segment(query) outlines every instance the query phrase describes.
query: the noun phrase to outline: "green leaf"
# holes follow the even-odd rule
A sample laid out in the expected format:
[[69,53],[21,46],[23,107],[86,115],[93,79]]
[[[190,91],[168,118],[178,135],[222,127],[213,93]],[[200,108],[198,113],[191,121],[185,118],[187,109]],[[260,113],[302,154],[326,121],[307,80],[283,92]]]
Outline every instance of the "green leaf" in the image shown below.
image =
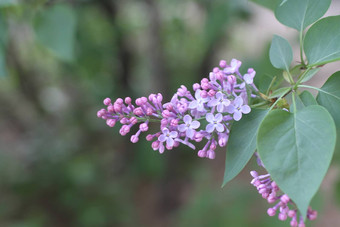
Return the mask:
[[287,194],[293,200],[304,217],[306,216],[308,206],[312,198],[317,191],[326,173],[333,155],[336,139],[336,133],[334,121],[329,113],[324,107],[317,105],[311,105],[293,114],[283,110],[275,110],[270,112],[264,119],[259,128],[257,140],[257,147],[260,157],[271,176],[283,192]]
[[299,96],[303,103],[306,107],[312,105],[318,105],[318,104],[314,97],[309,91],[306,90],[302,92]]
[[56,5],[43,12],[39,21],[36,28],[37,38],[41,43],[45,46],[56,56],[63,60],[69,61],[73,60],[74,56],[74,49],[76,26],[76,17],[74,12],[72,8],[67,5]]
[[244,167],[248,162],[251,157],[255,151],[256,147],[256,137],[258,128],[263,119],[268,112],[268,110],[258,109],[254,109],[248,114],[243,116],[241,120],[233,123],[229,138],[227,149],[226,159],[225,166],[225,172],[224,177],[223,186],[228,182],[234,178]]
[[330,6],[331,0],[288,0],[279,5],[275,11],[275,15],[278,21],[287,26],[297,29],[298,31],[302,31],[309,25],[313,23],[324,15]]
[[281,2],[283,0],[250,0],[253,2],[257,4],[265,7],[272,10],[273,12]]
[[323,106],[329,111],[332,116],[334,120],[336,125],[338,138],[337,142],[336,151],[340,152],[340,71],[338,71],[331,76],[319,90],[319,92],[316,99],[319,104]]
[[310,28],[306,34],[304,41],[304,49],[306,56],[308,60],[308,65],[311,66],[322,65],[331,62],[335,61],[340,60],[340,25],[339,27],[340,21],[340,16],[333,16],[327,17],[322,19],[317,22]]
[[308,72],[307,73],[304,78],[303,78],[301,82],[303,83],[309,81],[312,77],[316,75],[317,73],[321,68],[317,67],[319,68],[316,68],[312,69]]
[[279,97],[284,94],[291,90],[291,87],[283,87],[281,88],[280,88],[276,90],[271,94],[270,94],[268,98],[274,98]]
[[273,66],[279,69],[282,69],[288,71],[293,58],[293,54],[292,49],[288,41],[280,36],[274,35],[269,52],[270,60]]

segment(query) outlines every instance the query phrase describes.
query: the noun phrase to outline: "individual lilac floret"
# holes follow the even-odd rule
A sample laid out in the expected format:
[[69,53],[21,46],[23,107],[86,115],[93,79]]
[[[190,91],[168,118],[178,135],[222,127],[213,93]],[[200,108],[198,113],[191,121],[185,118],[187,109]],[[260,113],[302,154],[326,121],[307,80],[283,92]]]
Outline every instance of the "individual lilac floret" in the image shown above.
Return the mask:
[[247,74],[246,74],[243,76],[244,80],[247,84],[253,84],[253,80],[255,76],[256,72],[255,73],[254,69],[251,68],[249,69],[248,70]]
[[233,117],[235,121],[239,121],[242,117],[242,114],[248,114],[251,110],[251,108],[247,105],[243,105],[244,101],[243,100],[239,95],[238,98],[237,96],[233,102],[233,104],[229,105],[228,110],[228,112],[233,114]]
[[185,132],[187,137],[191,138],[193,137],[195,133],[195,129],[199,128],[200,124],[197,120],[192,121],[192,117],[189,115],[185,115],[183,119],[184,122],[185,123],[178,126],[178,130],[181,132]]
[[[271,179],[270,174],[260,175],[255,171],[250,172],[253,178],[251,182],[257,189],[260,194],[270,203],[274,203],[275,205],[267,210],[267,214],[270,216],[275,216],[278,210],[279,211],[278,216],[278,220],[285,221],[288,217],[291,218],[290,225],[293,227],[305,227],[304,221],[302,216],[300,214],[299,220],[299,224],[298,222],[297,209],[295,203],[291,200],[287,194],[280,193],[280,190],[276,183]],[[307,219],[311,220],[315,220],[317,216],[317,212],[309,207],[307,211]],[[293,209],[290,208],[292,205]]]
[[190,102],[189,107],[191,109],[197,109],[197,111],[205,111],[204,104],[205,102],[206,104],[209,100],[209,98],[203,98],[201,95],[201,90],[197,89],[199,90],[196,90],[195,95],[196,100],[192,100],[194,101]]
[[163,135],[162,133],[158,138],[158,140],[161,142],[165,142],[166,140],[166,145],[169,147],[173,147],[174,143],[174,137],[175,139],[178,135],[178,132],[176,131],[171,131],[170,133],[169,129],[165,128],[162,131]]
[[217,106],[217,111],[221,113],[224,112],[225,107],[229,106],[231,102],[227,97],[226,95],[221,92],[217,92],[215,96],[217,98],[213,98],[208,102],[208,106],[212,107]]
[[242,63],[241,61],[234,59],[232,59],[229,67],[228,65],[224,70],[225,73],[228,74],[232,74],[236,72],[238,72],[239,69]]
[[215,129],[219,132],[223,132],[225,130],[223,124],[221,124],[223,117],[221,113],[216,114],[215,116],[211,113],[207,113],[206,116],[206,120],[210,123],[206,126],[206,130],[208,133],[212,133]]

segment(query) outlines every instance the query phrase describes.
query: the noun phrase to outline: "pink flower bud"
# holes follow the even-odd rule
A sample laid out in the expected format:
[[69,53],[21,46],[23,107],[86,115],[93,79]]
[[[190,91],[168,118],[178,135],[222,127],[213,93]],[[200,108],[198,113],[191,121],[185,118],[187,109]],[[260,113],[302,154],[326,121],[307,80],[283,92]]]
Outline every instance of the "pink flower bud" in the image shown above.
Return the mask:
[[146,104],[148,100],[147,99],[146,97],[141,97],[140,100],[141,98],[142,105]]
[[116,120],[112,119],[108,119],[107,118],[106,123],[109,127],[114,127],[116,123]]
[[125,136],[128,132],[129,134],[130,128],[128,125],[123,125],[120,130],[119,133],[123,136]]
[[153,142],[151,146],[153,150],[158,150],[160,145],[160,142],[157,140]]
[[212,150],[208,150],[206,156],[207,158],[211,159],[215,159],[215,152]]
[[138,136],[134,135],[132,135],[130,139],[131,142],[133,143],[137,143],[139,139]]
[[200,96],[203,98],[209,97],[208,96],[208,95],[207,91],[203,90],[200,92]]
[[157,98],[157,102],[160,103],[162,102],[163,98],[162,94],[160,93],[158,93],[156,97]]
[[113,108],[114,106],[114,111],[117,112],[121,112],[122,108],[121,104],[115,103],[114,102]]
[[272,208],[270,208],[267,210],[267,214],[270,216],[274,216],[276,213],[276,209]]
[[127,124],[131,122],[126,118],[125,117],[121,119],[120,122],[122,124]]
[[168,124],[168,120],[164,118],[161,120],[161,126],[166,126]]
[[173,126],[177,126],[179,121],[178,119],[173,119],[170,121],[170,125]]
[[109,98],[105,98],[103,102],[105,106],[106,104],[106,106],[110,104],[111,104],[111,99]]
[[130,97],[126,97],[125,99],[125,103],[128,105],[130,105],[132,101]]
[[213,69],[213,73],[217,73],[221,70],[217,67],[214,67]]
[[296,215],[296,211],[292,210],[289,210],[288,213],[288,217],[292,218]]
[[206,156],[206,151],[202,150],[199,150],[197,155],[201,158],[207,157]]
[[284,203],[288,203],[290,200],[290,199],[287,194],[285,194],[281,196],[280,200]]
[[97,111],[97,117],[100,118],[104,115],[105,115],[105,109],[100,109],[102,110]]
[[284,221],[287,219],[287,214],[283,213],[279,213],[278,218],[279,220]]
[[258,173],[255,171],[250,171],[251,176],[255,178],[258,177]]
[[154,102],[153,101],[156,95],[154,94],[150,94],[148,98],[150,102]]
[[151,116],[154,112],[152,108],[148,107],[146,111],[146,114],[149,116]]
[[154,136],[152,134],[149,134],[146,136],[146,140],[149,141],[153,140]]
[[142,132],[146,132],[148,129],[148,124],[147,123],[143,123],[139,125],[139,127]]
[[170,111],[168,110],[163,110],[162,115],[164,118],[169,118],[171,115]]
[[143,102],[141,98],[137,98],[135,102],[137,104],[135,105],[142,106],[143,104]]
[[298,225],[298,224],[296,220],[292,220],[290,223],[291,227],[297,227]]
[[223,147],[227,145],[228,139],[229,138],[227,134],[223,133],[220,133],[218,139],[218,143],[220,147]]
[[221,80],[219,81],[223,81],[225,78],[225,76],[221,70],[220,72],[216,73],[216,79]]
[[193,85],[193,90],[195,91],[199,89],[200,89],[200,84],[196,83],[194,84]]
[[208,96],[212,97],[215,96],[216,92],[216,91],[211,89],[210,91],[209,89]]
[[133,112],[136,116],[143,116],[144,115],[143,111],[141,107],[138,107],[134,109]]
[[135,117],[131,117],[130,119],[130,123],[133,125],[137,123],[138,123],[138,119]]
[[119,98],[116,98],[118,99],[114,102],[121,105],[122,103],[123,105],[123,99]]
[[113,113],[115,112],[114,106],[113,105],[109,105],[107,108],[108,112]]
[[227,76],[227,81],[231,84],[235,84],[236,82],[236,77],[232,75],[228,75],[230,76]]
[[227,66],[227,62],[225,60],[221,60],[219,63],[219,65],[221,68],[225,68]]

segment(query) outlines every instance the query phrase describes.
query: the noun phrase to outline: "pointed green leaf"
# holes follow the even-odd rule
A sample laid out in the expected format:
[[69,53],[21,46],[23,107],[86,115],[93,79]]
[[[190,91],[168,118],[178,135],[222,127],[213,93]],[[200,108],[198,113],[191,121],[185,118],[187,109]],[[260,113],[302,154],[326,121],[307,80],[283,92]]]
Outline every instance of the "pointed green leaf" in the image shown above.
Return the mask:
[[331,76],[320,89],[316,99],[319,104],[323,106],[329,111],[333,118],[335,122],[337,129],[338,135],[338,139],[336,149],[336,151],[340,152],[340,71],[338,71]]
[[327,17],[322,19],[317,22],[310,28],[306,34],[304,41],[304,50],[310,66],[321,65],[331,62],[335,61],[340,60],[340,44],[339,46],[340,40],[340,16],[333,16]]
[[280,36],[274,35],[271,45],[269,55],[270,53],[270,60],[273,66],[279,69],[282,69],[288,71],[293,58],[293,54],[292,49],[288,41]]
[[305,106],[315,105],[319,105],[318,104],[314,97],[309,91],[306,90],[304,91],[299,95],[300,97],[300,98]]
[[64,60],[69,61],[73,60],[74,56],[74,49],[76,26],[76,16],[72,8],[67,5],[56,5],[44,11],[36,28],[37,38],[41,43],[45,46],[56,56]]
[[329,113],[324,107],[317,105],[311,105],[293,114],[283,110],[275,110],[270,112],[264,119],[259,128],[257,140],[257,147],[260,157],[271,176],[281,189],[285,193],[294,201],[304,217],[306,216],[308,206],[312,198],[317,191],[326,173],[333,155],[336,139],[336,133],[334,121]]
[[309,25],[313,23],[324,15],[330,6],[331,0],[287,0],[278,6],[275,11],[275,15],[278,20],[283,24],[290,27],[297,29],[298,31],[302,31]]
[[233,123],[229,138],[227,149],[223,186],[228,182],[234,178],[244,167],[246,165],[253,154],[256,148],[256,139],[257,131],[259,126],[266,114],[267,114],[268,110],[258,109],[254,109],[248,114],[243,116],[241,120]]

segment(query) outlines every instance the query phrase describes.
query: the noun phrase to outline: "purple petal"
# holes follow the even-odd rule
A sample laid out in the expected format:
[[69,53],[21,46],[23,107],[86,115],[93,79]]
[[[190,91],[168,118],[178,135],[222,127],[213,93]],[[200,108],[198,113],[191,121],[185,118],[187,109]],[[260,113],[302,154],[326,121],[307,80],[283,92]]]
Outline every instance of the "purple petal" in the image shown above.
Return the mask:
[[206,120],[211,123],[215,120],[213,119],[215,119],[213,114],[211,113],[207,113],[206,116]]
[[167,137],[166,136],[162,134],[162,135],[159,136],[158,139],[160,142],[164,142],[165,141]]
[[253,82],[253,77],[249,74],[245,74],[243,78],[244,78],[245,82],[248,84],[252,84]]
[[245,114],[248,114],[251,110],[251,108],[247,105],[245,105],[241,107],[241,112]]
[[197,99],[201,99],[201,95],[200,94],[201,90],[199,89],[197,89],[195,93],[195,98]]
[[230,104],[230,105],[226,107],[225,111],[231,114],[235,112],[236,109],[234,105]]
[[194,136],[195,132],[193,129],[189,128],[188,128],[186,132],[186,136],[190,138],[192,138]]
[[208,106],[210,107],[215,106],[219,103],[218,99],[212,99],[208,102]]
[[222,94],[224,93],[218,92],[216,94],[216,99],[220,100],[221,99],[222,99],[224,95]]
[[164,147],[163,143],[160,143],[159,150],[159,152],[161,155],[164,151]]
[[243,99],[239,96],[237,96],[234,101],[234,105],[235,107],[239,107],[242,106],[243,102]]
[[209,124],[206,126],[206,130],[208,133],[212,133],[214,131],[215,127],[215,125],[213,124]]
[[190,124],[192,120],[192,117],[189,115],[185,115],[183,119],[184,122],[188,124],[189,123]]
[[190,109],[194,109],[197,108],[198,104],[199,103],[195,100],[191,102],[190,101],[189,107]]
[[170,135],[170,137],[174,138],[178,136],[178,132],[176,131],[171,131],[169,135]]
[[174,143],[174,140],[172,138],[168,137],[166,141],[167,146],[169,147],[173,147]]
[[219,123],[220,124],[216,124],[216,130],[219,132],[223,132],[224,130],[224,126],[223,125]]
[[220,113],[219,113],[215,115],[215,121],[217,122],[221,122],[223,118],[222,114]]
[[163,134],[168,134],[169,132],[168,128],[163,128],[162,131]]
[[224,107],[223,103],[221,103],[217,105],[217,111],[221,113],[222,111],[223,113]]
[[190,126],[192,129],[196,129],[199,128],[200,124],[201,123],[197,121],[193,121]]
[[239,121],[240,120],[242,116],[242,112],[240,110],[236,110],[234,113],[233,117],[235,121]]
[[182,124],[177,127],[180,132],[182,132],[186,131],[187,127],[186,124]]

